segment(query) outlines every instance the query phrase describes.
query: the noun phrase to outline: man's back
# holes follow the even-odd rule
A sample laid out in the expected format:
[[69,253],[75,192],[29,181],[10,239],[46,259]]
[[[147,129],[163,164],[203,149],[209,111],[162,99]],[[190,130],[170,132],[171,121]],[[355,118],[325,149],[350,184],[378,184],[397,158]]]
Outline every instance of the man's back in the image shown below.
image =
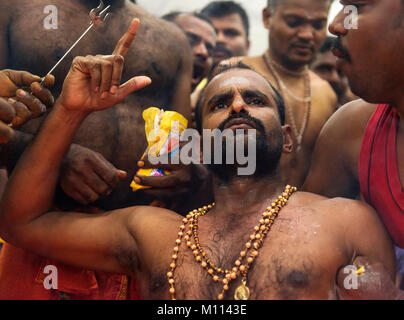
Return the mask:
[[[189,112],[189,100],[192,65],[190,48],[185,37],[177,27],[154,17],[139,7],[128,1],[112,1],[111,14],[105,25],[93,29],[77,46],[63,63],[55,70],[56,82],[53,93],[57,97],[61,90],[61,86],[74,56],[92,54],[111,54],[116,42],[135,16],[142,20],[138,35],[125,60],[124,81],[136,74],[148,75],[153,81],[151,86],[128,97],[125,101],[112,109],[91,115],[83,124],[74,142],[101,154],[116,167],[129,173],[127,178],[107,201],[111,207],[122,207],[131,192],[129,187],[130,181],[137,169],[136,164],[145,150],[146,144],[142,111],[146,108],[152,106],[175,110],[187,116]],[[0,8],[0,17],[4,26],[0,46],[0,65],[23,70],[29,70],[36,74],[45,75],[88,26],[90,9],[98,5],[98,1],[53,1],[57,9],[58,27],[54,30],[49,30],[44,27],[44,20],[49,14],[44,13],[44,8],[50,4],[46,1],[20,1],[17,7],[13,1],[2,1]],[[31,132],[36,130],[37,125],[32,123],[24,129]]]

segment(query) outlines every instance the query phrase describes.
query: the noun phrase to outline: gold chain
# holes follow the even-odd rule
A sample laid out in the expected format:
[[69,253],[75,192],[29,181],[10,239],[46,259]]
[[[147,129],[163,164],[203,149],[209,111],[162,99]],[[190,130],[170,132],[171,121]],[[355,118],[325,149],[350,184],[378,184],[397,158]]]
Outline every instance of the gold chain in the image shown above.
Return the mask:
[[288,105],[285,99],[285,107],[288,113],[291,122],[291,126],[299,147],[302,142],[304,134],[307,128],[310,116],[312,96],[310,76],[308,70],[305,74],[305,87],[306,97],[302,99],[302,98],[296,96],[291,90],[287,88],[283,81],[281,79],[279,75],[272,66],[269,57],[269,52],[267,51],[263,56],[265,64],[269,70],[273,75],[281,92],[281,94],[285,97],[284,92],[293,98],[298,101],[306,104],[306,109],[303,120],[302,125],[299,132],[297,126],[297,122],[295,119],[292,108]]
[[[232,269],[225,269],[214,265],[200,245],[198,233],[198,223],[199,217],[206,215],[215,205],[215,203],[192,211],[183,219],[173,251],[172,260],[170,266],[170,270],[167,274],[170,290],[171,300],[175,300],[175,284],[174,275],[177,264],[178,255],[183,237],[187,247],[193,252],[196,262],[200,264],[212,278],[214,282],[223,284],[223,287],[217,298],[221,301],[224,297],[225,293],[229,288],[230,282],[237,279],[241,275],[242,277],[241,284],[236,290],[234,296],[235,300],[247,300],[250,295],[250,291],[247,285],[247,274],[253,263],[258,256],[258,251],[262,246],[264,240],[280,211],[287,203],[290,197],[298,188],[287,185],[285,190],[266,210],[262,215],[258,225],[254,227],[254,231],[250,236],[234,265]],[[188,222],[188,231],[185,231]]]

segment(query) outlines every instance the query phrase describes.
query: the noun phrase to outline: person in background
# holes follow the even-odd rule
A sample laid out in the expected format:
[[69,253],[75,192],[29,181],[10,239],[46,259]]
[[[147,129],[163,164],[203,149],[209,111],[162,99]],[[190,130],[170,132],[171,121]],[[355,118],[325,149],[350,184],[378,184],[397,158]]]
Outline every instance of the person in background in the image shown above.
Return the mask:
[[242,6],[233,1],[213,1],[201,10],[201,13],[207,16],[212,22],[215,28],[217,35],[216,45],[213,57],[213,64],[216,65],[221,61],[233,57],[244,56],[248,56],[250,45],[249,35],[250,31],[250,25],[248,15]]
[[334,90],[338,98],[339,107],[351,101],[358,99],[351,91],[348,84],[348,80],[342,71],[338,68],[337,63],[337,58],[333,55],[332,51],[334,42],[336,38],[332,37],[327,37],[325,41],[321,47],[314,60],[310,66],[311,70],[321,77],[323,79],[329,82],[329,83]]

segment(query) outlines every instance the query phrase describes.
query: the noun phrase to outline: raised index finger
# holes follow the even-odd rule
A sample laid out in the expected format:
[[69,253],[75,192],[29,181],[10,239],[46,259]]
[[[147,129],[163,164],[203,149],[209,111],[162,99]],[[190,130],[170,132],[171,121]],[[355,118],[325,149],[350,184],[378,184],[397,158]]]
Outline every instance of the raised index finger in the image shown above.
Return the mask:
[[113,55],[120,55],[124,57],[125,57],[136,35],[140,21],[136,18],[134,19],[133,19],[127,31],[123,36],[118,42],[113,52]]

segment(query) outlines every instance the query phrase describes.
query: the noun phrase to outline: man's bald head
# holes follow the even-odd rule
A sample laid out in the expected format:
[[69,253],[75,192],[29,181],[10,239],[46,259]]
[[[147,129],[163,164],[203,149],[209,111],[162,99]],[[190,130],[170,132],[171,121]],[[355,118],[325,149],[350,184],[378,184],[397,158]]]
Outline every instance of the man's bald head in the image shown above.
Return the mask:
[[[289,0],[268,0],[267,3],[267,7],[271,10],[269,11],[274,12],[278,5],[279,5],[288,1]],[[331,4],[332,2],[332,0],[320,0],[326,3]],[[315,0],[317,1],[319,0]]]

